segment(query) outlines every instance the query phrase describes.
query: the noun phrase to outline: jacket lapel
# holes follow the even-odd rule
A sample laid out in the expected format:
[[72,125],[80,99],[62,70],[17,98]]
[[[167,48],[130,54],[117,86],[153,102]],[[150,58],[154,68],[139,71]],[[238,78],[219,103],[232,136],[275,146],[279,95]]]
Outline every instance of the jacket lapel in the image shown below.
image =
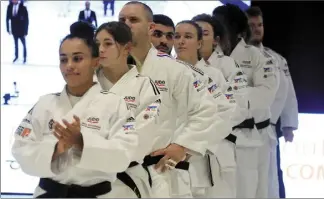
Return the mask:
[[146,58],[142,66],[141,67],[141,74],[150,74],[150,70],[151,71],[153,67],[152,66],[156,61],[154,59],[158,52],[156,48],[153,46],[152,46],[148,53]]
[[133,66],[132,68],[119,79],[110,90],[110,91],[114,93],[119,93],[120,91],[118,90],[122,89],[124,89],[122,88],[126,86],[124,85],[128,83],[139,74],[137,70],[136,66]]
[[69,99],[66,89],[65,87],[63,91],[62,92],[60,98],[58,102],[58,109],[55,113],[55,117],[54,115],[55,120],[61,123],[61,120],[64,119],[68,120],[70,122],[74,121],[73,120],[73,115],[76,115],[81,118],[83,113],[85,109],[91,102],[95,95],[99,94],[101,87],[96,83],[85,93],[77,104],[73,107],[72,106]]

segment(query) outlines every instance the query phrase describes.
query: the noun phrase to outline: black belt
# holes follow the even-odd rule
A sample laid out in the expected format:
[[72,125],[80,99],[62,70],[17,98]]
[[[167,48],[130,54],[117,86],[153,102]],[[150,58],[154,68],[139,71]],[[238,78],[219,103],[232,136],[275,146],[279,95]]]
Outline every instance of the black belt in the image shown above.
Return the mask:
[[237,136],[233,134],[229,134],[226,138],[225,136],[225,139],[233,143],[234,144],[236,144]]
[[238,128],[240,129],[243,128],[253,129],[255,124],[254,118],[250,118],[243,121],[243,122],[238,125],[235,126],[231,129],[234,130]]
[[39,198],[95,198],[98,196],[106,194],[110,192],[111,190],[111,183],[107,181],[102,182],[97,184],[86,187],[85,187],[78,185],[72,184],[70,185],[62,184],[53,180],[49,178],[41,178],[38,186],[47,192],[43,194],[36,197]]
[[[131,189],[135,193],[138,198],[141,198],[141,194],[139,189],[138,188],[138,187],[130,175],[125,172],[122,172],[117,174],[117,179],[118,179]],[[143,164],[142,163],[143,168],[147,171],[149,178],[149,183],[152,188],[152,179],[150,173],[148,169],[148,166],[154,165],[158,163],[163,156],[164,155],[158,156],[152,156],[149,155],[145,156]],[[185,161],[180,161],[175,167],[176,169],[189,170],[189,163]],[[135,162],[131,162],[128,168],[130,168],[139,165],[139,163]]]
[[266,120],[255,124],[257,129],[260,130],[265,128],[269,126],[270,124],[270,119],[268,119]]
[[[149,155],[144,158],[144,161],[143,165],[148,166],[146,167],[157,164],[160,160],[161,159],[165,156],[161,155],[157,156],[149,156]],[[189,162],[185,161],[180,161],[180,163],[179,161],[175,167],[177,169],[185,170],[189,170]]]
[[207,155],[208,165],[209,176],[211,185],[213,188],[214,184],[212,172],[212,167],[210,159],[210,155]]
[[276,124],[271,122],[270,121],[270,125],[275,126],[276,126]]
[[[125,172],[122,172],[117,174],[117,179],[118,179],[131,189],[136,195],[139,198],[141,198],[141,194],[139,189],[138,188],[138,187],[134,181],[131,177],[130,175]],[[149,177],[148,181],[149,179],[150,186],[152,186],[152,180],[148,169],[147,166],[142,165],[145,170],[147,171]],[[131,168],[135,166],[139,165],[139,163],[134,161],[133,162],[132,161],[128,167],[129,168]]]

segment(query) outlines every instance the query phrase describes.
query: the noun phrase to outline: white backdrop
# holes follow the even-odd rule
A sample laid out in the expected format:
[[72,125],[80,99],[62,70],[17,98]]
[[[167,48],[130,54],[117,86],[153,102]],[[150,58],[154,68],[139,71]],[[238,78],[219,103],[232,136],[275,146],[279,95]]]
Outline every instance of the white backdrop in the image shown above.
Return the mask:
[[324,128],[323,124],[324,120],[324,115],[316,114],[299,114],[299,130],[295,131],[294,143],[286,143],[282,140],[280,141],[281,153],[281,162],[284,175],[284,180],[286,188],[286,196],[289,198],[324,198]]

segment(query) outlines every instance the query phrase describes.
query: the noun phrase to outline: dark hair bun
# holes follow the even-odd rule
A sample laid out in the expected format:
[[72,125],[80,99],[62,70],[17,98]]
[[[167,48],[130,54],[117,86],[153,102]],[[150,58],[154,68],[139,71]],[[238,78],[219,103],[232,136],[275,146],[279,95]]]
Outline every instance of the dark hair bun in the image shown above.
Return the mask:
[[92,39],[94,37],[94,33],[95,29],[93,25],[87,22],[83,21],[79,21],[74,23],[70,26],[70,34],[75,36],[82,37],[80,38]]

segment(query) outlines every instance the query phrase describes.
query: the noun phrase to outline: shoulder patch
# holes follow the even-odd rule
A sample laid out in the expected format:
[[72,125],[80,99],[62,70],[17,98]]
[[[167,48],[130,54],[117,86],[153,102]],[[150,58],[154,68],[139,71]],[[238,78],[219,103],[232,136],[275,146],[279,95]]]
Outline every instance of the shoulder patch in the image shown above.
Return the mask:
[[100,93],[104,94],[108,94],[110,92],[107,90],[101,90]]
[[222,54],[218,54],[218,56],[216,57],[221,58],[225,56]]
[[250,48],[252,46],[250,45],[245,45],[245,48]]

